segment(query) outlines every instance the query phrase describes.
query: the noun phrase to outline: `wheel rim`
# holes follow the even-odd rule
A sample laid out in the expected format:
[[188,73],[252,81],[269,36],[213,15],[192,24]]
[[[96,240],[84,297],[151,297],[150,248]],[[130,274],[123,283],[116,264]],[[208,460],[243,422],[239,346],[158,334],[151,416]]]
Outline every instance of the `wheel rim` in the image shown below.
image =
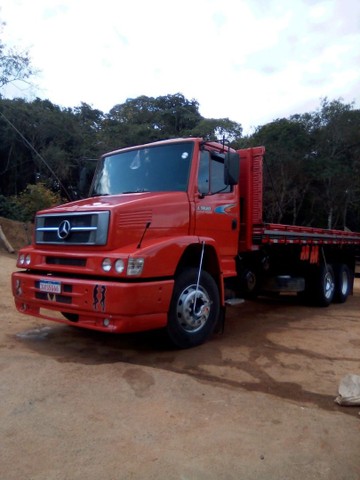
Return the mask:
[[199,286],[196,292],[196,285],[190,285],[184,289],[178,299],[176,311],[179,324],[186,332],[194,333],[200,330],[205,325],[209,318],[211,311],[211,300],[206,290],[201,286]]
[[330,300],[332,296],[335,288],[333,277],[330,271],[325,274],[324,281],[324,292],[326,299]]
[[246,275],[245,279],[246,279],[247,290],[250,292],[254,291],[256,286],[256,278],[255,274],[251,271],[249,271]]

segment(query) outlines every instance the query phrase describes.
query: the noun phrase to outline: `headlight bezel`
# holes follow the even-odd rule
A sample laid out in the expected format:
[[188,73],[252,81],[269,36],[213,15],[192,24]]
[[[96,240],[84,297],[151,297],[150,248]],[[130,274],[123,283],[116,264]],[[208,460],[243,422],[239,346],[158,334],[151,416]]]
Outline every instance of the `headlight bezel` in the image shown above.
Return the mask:
[[123,275],[131,277],[140,276],[142,273],[144,268],[145,260],[143,257],[131,257],[126,258],[112,257],[106,257],[102,259],[101,263],[101,267],[103,271],[107,274],[112,274]]
[[144,268],[145,260],[143,257],[129,257],[127,265],[127,275],[130,276],[140,276],[142,273]]
[[17,265],[24,268],[29,268],[31,264],[31,254],[29,253],[23,252],[19,252],[17,260]]

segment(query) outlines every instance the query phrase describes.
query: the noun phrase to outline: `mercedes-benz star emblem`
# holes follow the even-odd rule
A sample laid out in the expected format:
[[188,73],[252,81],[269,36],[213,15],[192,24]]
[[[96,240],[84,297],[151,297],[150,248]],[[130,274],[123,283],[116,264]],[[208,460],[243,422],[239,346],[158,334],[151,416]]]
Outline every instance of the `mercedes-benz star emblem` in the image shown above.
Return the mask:
[[63,220],[60,224],[58,228],[57,235],[59,239],[64,240],[68,237],[71,231],[71,225],[69,221],[67,220]]

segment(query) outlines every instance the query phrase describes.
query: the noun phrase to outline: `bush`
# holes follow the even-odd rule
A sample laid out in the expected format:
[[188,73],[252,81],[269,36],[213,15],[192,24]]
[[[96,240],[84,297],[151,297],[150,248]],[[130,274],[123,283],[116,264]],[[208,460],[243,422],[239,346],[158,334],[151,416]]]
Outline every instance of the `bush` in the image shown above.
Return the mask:
[[18,213],[17,208],[14,202],[14,197],[6,197],[2,195],[0,195],[0,216],[14,220],[18,218]]
[[29,184],[20,195],[11,197],[7,199],[6,206],[10,215],[3,215],[9,218],[21,221],[33,221],[37,211],[57,205],[61,203],[61,198],[59,194],[53,192],[42,183],[36,184]]

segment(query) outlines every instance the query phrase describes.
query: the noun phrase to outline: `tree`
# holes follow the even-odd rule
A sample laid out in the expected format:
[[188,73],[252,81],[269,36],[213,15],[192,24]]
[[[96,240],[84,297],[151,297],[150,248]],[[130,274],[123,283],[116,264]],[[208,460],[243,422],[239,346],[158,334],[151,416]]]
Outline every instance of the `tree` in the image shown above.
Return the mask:
[[[194,136],[201,136],[209,140],[221,139],[225,136],[227,140],[238,141],[241,136],[242,130],[241,125],[226,118],[220,119],[206,119],[200,115],[198,102],[194,99],[190,100],[186,99],[181,93],[154,98],[145,96],[141,96],[134,99],[127,99],[124,104],[115,105],[110,111],[104,122],[104,132],[107,144],[114,148],[145,143],[167,138]],[[113,144],[115,138],[117,143]]]
[[0,116],[0,192],[6,196],[17,194],[25,188],[28,183],[34,183],[36,176],[36,169],[33,157],[27,145],[17,132],[12,125],[16,124],[16,128],[27,135],[31,121],[31,117],[26,101],[21,99],[11,100],[0,99],[0,112],[5,114]]
[[350,224],[348,225],[348,212],[356,203],[360,189],[360,181],[359,177],[360,169],[360,111],[354,109],[353,104],[345,104],[339,99],[330,101],[325,97],[321,103],[321,108],[313,114],[312,123],[312,134],[315,140],[313,154],[316,161],[315,172],[317,196],[322,199],[318,206],[319,210],[325,215],[328,228],[343,228],[347,226],[353,226],[353,221],[349,218]]
[[310,144],[310,140],[304,125],[299,119],[278,119],[257,129],[251,138],[253,144],[266,145],[266,154],[264,164],[264,218],[270,222],[295,224],[304,221],[302,210],[311,181],[309,174],[309,160],[308,155]]
[[47,100],[34,99],[31,103],[21,99],[11,100],[0,99],[0,108],[6,116],[0,118],[0,193],[7,195],[17,194],[21,191],[30,183],[42,182],[55,191],[63,190],[74,191],[74,198],[78,194],[80,177],[88,158],[95,158],[100,154],[99,139],[96,133],[90,134],[90,126],[86,125],[71,109],[63,109]]
[[202,117],[199,112],[199,104],[195,99],[188,100],[180,93],[172,95],[160,96],[155,100],[156,120],[156,127],[163,132],[164,137],[169,137],[188,136],[202,119]]
[[345,226],[353,230],[360,230],[360,110],[339,100],[322,100],[320,108],[316,111],[275,120],[256,129],[252,136],[242,137],[241,125],[227,118],[217,119],[208,119],[201,116],[198,103],[179,94],[156,97],[141,96],[115,105],[107,115],[85,103],[75,108],[62,108],[48,100],[36,99],[30,102],[22,99],[9,100],[0,97],[0,209],[12,213],[13,204],[7,204],[6,199],[18,195],[30,184],[42,183],[54,193],[60,193],[62,183],[75,199],[81,194],[86,195],[95,165],[94,160],[107,151],[163,139],[189,136],[222,141],[223,137],[235,148],[246,148],[263,144],[266,148],[264,167],[264,220],[270,222],[341,228]]
[[125,103],[116,105],[111,109],[104,122],[104,130],[106,142],[110,147],[110,149],[133,145],[146,143],[166,138],[172,138],[192,135],[192,130],[202,119],[198,109],[199,103],[194,100],[187,100],[182,94],[178,94],[162,96],[155,98],[153,97],[141,96],[134,99],[127,99]]
[[356,110],[352,104],[344,104],[341,99],[330,101],[324,98],[318,111],[293,116],[287,119],[279,119],[256,129],[254,135],[241,139],[239,143],[244,149],[259,144],[265,145],[266,149],[264,175],[264,212],[266,221],[309,225],[332,228],[348,228],[360,231],[360,110]]
[[[31,64],[28,51],[24,51],[22,52],[15,49],[7,48],[0,38],[0,89],[10,83],[17,81],[25,81],[35,73]],[[0,36],[6,23],[0,22]]]
[[226,118],[220,119],[208,119],[202,118],[200,121],[191,131],[192,136],[197,136],[202,137],[208,140],[213,140],[220,141],[224,138],[229,141],[236,146],[240,139],[242,134],[242,129],[241,125],[237,123]]

